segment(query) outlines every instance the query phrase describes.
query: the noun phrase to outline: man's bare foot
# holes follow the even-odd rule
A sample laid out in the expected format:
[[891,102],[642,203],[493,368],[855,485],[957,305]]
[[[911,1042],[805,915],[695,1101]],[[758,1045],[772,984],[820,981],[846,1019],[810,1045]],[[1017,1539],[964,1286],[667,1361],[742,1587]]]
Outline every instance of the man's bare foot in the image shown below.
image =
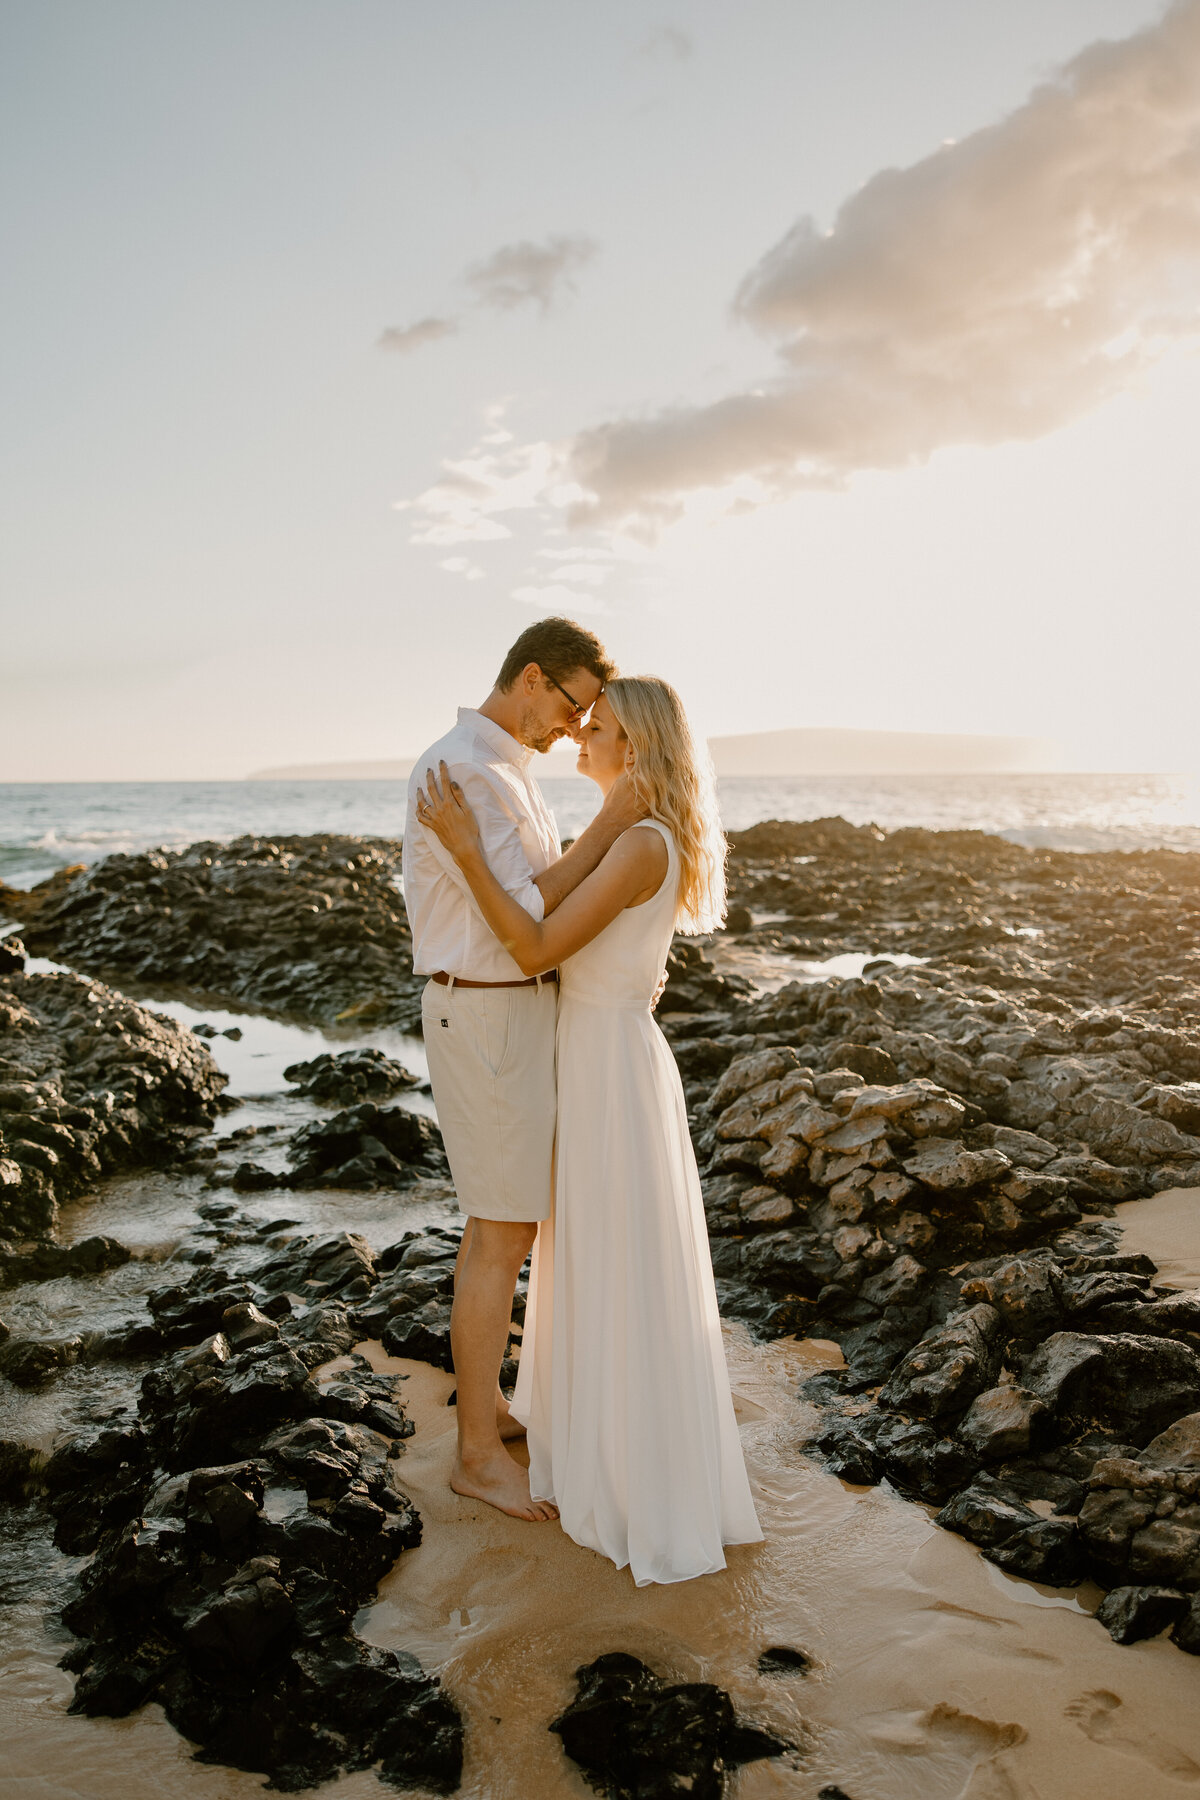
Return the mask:
[[528,1473],[501,1450],[489,1458],[467,1464],[460,1458],[456,1460],[450,1479],[451,1490],[462,1496],[482,1500],[508,1515],[533,1522],[545,1522],[558,1518],[557,1508],[551,1503],[530,1498]]

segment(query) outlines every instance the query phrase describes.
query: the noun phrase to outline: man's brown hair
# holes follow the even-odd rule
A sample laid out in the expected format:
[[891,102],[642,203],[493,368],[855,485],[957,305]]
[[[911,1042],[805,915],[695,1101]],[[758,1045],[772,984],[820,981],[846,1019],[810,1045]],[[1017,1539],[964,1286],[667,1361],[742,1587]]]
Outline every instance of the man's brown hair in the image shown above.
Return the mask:
[[536,622],[523,631],[507,653],[496,680],[496,688],[503,692],[510,691],[527,665],[535,662],[545,674],[556,680],[561,680],[575,670],[583,669],[592,674],[603,685],[615,675],[616,669],[596,636],[572,620],[553,617]]

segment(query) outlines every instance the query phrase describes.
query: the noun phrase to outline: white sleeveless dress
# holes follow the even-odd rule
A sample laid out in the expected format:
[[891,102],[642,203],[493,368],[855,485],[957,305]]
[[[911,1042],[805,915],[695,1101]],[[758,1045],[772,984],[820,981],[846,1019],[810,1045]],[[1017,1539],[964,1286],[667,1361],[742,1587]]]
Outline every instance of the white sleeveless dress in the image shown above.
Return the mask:
[[556,1502],[563,1527],[574,1540],[630,1568],[638,1585],[686,1580],[725,1568],[723,1545],[762,1540],[738,1435],[724,1353],[698,1176],[675,1058],[649,1010],[672,941],[679,877],[678,853],[668,828],[652,821],[667,843],[669,869],[653,899],[623,912],[562,968],[557,1039],[558,1112],[554,1208],[537,1237],[513,1413],[527,1426],[532,1494]]

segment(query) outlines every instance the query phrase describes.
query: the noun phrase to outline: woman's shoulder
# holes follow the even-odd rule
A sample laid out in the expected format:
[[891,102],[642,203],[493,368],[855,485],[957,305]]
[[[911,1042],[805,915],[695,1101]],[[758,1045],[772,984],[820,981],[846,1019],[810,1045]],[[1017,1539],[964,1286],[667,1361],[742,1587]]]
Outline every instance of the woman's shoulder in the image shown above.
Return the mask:
[[654,818],[647,818],[626,829],[622,836],[634,845],[639,853],[659,860],[674,847],[674,838],[668,826]]

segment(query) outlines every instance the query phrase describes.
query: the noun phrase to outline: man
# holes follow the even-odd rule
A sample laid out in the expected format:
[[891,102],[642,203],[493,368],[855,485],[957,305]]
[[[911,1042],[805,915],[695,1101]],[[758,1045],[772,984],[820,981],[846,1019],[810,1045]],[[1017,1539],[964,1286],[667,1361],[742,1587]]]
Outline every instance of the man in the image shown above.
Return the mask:
[[451,1332],[457,1387],[458,1452],[450,1482],[454,1490],[520,1518],[543,1521],[557,1516],[552,1504],[531,1500],[527,1473],[504,1448],[504,1438],[519,1434],[498,1384],[516,1280],[550,1204],[555,1111],[554,1045],[557,1005],[557,970],[528,979],[484,922],[457,865],[419,821],[418,790],[444,760],[476,816],[489,866],[506,889],[538,919],[547,915],[594,869],[620,833],[642,816],[626,781],[615,784],[596,819],[563,855],[556,826],[529,767],[533,756],[575,732],[615,670],[595,635],[567,619],[546,619],[527,628],[508,652],[493,689],[478,710],[460,709],[456,726],[416,761],[409,783],[403,858],[406,903],[412,930],[414,971],[430,976],[421,1005],[433,1095],[465,1226],[457,1267]]

